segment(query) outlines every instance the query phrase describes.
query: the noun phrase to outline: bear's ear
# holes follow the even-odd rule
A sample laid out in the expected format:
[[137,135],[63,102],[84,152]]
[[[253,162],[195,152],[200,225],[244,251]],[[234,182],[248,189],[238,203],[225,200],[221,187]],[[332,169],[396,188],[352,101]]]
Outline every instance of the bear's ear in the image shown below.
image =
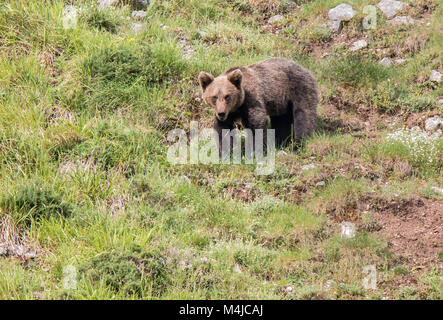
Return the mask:
[[213,75],[210,74],[205,72],[200,72],[199,77],[198,75],[198,80],[203,91],[206,89],[209,84],[211,84],[214,79]]
[[243,75],[240,69],[235,69],[227,75],[227,79],[235,86],[239,89],[241,88],[242,77]]

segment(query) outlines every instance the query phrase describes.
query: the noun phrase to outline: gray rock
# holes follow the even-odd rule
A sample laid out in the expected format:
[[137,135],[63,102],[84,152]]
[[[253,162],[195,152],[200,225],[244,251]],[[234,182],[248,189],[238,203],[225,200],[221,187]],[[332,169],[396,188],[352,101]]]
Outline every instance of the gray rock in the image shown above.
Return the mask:
[[348,21],[352,19],[356,13],[356,11],[348,4],[343,3],[333,8],[328,11],[328,16],[330,20]]
[[387,23],[392,26],[398,26],[403,25],[414,24],[414,19],[408,16],[399,16],[387,21]]
[[392,0],[381,0],[377,5],[377,6],[384,14],[388,19],[392,18],[400,11],[404,9],[407,5],[406,3],[400,1]]
[[401,58],[397,59],[394,60],[395,64],[402,64],[406,62],[408,60]]
[[428,131],[432,131],[430,132],[436,131],[439,129],[443,129],[443,118],[437,115],[427,119],[425,122],[425,130]]
[[379,61],[379,64],[383,65],[384,67],[388,67],[392,65],[393,63],[393,61],[389,58],[386,57],[384,58],[383,59]]
[[337,33],[340,32],[342,24],[341,25],[341,20],[332,20],[327,23],[327,27],[332,31]]
[[137,33],[142,31],[143,30],[143,26],[142,23],[135,23],[135,22],[131,24],[131,28],[133,32]]
[[438,194],[443,195],[443,188],[435,187],[431,187],[431,188],[434,192]]
[[431,81],[440,83],[441,81],[442,74],[438,71],[436,70],[432,70],[431,73],[429,80]]
[[368,44],[366,40],[357,40],[359,41],[355,41],[350,48],[351,51],[355,51],[359,50],[368,46]]
[[316,183],[316,186],[324,186],[325,185],[325,181],[320,181]]
[[309,164],[301,166],[301,169],[302,171],[311,169],[316,168],[316,165],[314,164]]
[[282,20],[285,18],[281,15],[275,15],[268,19],[268,23],[271,24]]
[[141,20],[145,18],[147,14],[146,11],[141,10],[139,11],[133,11],[132,13],[132,17],[136,19]]
[[98,0],[98,8],[101,9],[105,9],[112,5],[114,5],[118,4],[119,0]]
[[443,98],[439,98],[437,101],[437,106],[442,106],[443,104]]

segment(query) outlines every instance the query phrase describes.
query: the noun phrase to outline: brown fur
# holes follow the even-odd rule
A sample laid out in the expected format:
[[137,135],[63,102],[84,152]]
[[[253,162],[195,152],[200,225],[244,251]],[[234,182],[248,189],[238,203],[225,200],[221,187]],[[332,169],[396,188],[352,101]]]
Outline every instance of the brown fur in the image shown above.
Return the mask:
[[230,69],[216,78],[206,72],[201,72],[198,79],[202,89],[204,101],[215,109],[214,128],[218,133],[221,140],[221,129],[233,129],[235,119],[241,119],[245,128],[256,129],[266,129],[269,115],[271,122],[271,128],[275,130],[277,144],[283,144],[290,141],[291,133],[296,142],[312,133],[314,129],[317,115],[316,108],[318,101],[318,97],[315,80],[309,71],[293,62],[285,59],[271,58],[247,67],[235,67]]

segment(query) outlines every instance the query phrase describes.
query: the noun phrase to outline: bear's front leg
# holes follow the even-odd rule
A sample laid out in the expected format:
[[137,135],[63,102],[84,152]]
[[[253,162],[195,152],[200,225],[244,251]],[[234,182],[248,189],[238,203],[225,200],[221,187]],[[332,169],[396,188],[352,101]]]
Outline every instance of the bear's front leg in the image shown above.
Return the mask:
[[[219,151],[219,155],[221,158],[225,157],[229,157],[232,149],[233,144],[233,140],[232,131],[234,127],[234,123],[229,118],[225,121],[221,121],[215,117],[213,126],[215,137]],[[226,151],[222,154],[223,149]],[[226,147],[228,143],[229,143],[229,147]],[[229,140],[228,138],[229,135]]]
[[[261,147],[256,145],[257,142],[261,144],[263,148],[262,150],[266,150],[268,120],[268,118],[266,111],[264,107],[258,107],[256,108],[252,108],[248,110],[247,116],[243,121],[245,128],[251,130],[253,147],[252,148],[255,153],[257,147]],[[257,136],[257,130],[262,129],[262,137]]]

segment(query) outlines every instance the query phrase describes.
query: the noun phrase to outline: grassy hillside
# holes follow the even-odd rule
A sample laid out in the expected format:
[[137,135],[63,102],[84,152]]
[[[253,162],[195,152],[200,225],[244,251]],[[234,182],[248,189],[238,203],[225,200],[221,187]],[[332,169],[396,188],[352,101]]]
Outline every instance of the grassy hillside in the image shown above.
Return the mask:
[[[93,1],[0,0],[0,299],[332,299],[442,299],[443,219],[443,197],[438,188],[443,187],[443,137],[410,128],[424,128],[426,119],[443,113],[443,107],[436,102],[443,97],[443,85],[428,79],[432,69],[442,71],[442,1],[416,0],[402,13],[415,19],[411,25],[391,26],[377,8],[377,28],[371,31],[362,29],[363,7],[380,2],[372,0],[346,0],[358,13],[338,34],[327,29],[328,10],[343,2],[336,0],[301,1],[253,0],[152,0],[142,21],[132,18],[130,1],[100,10]],[[203,70],[216,75],[235,65],[247,65],[272,56],[289,58],[312,71],[318,82],[320,96],[318,129],[297,152],[278,152],[274,174],[264,176],[255,174],[253,165],[171,165],[166,159],[168,130],[179,128],[188,130],[191,120],[199,121],[200,127],[211,127],[213,111],[202,103],[196,75]],[[68,3],[79,9],[75,28],[66,28],[63,11]],[[376,267],[377,289],[363,288],[366,265]],[[357,228],[355,238],[341,237],[341,222],[353,222]],[[355,52],[348,49],[354,41],[366,39],[368,46]],[[406,60],[386,67],[378,63],[384,57]],[[280,14],[284,18],[269,25],[268,18]]]

